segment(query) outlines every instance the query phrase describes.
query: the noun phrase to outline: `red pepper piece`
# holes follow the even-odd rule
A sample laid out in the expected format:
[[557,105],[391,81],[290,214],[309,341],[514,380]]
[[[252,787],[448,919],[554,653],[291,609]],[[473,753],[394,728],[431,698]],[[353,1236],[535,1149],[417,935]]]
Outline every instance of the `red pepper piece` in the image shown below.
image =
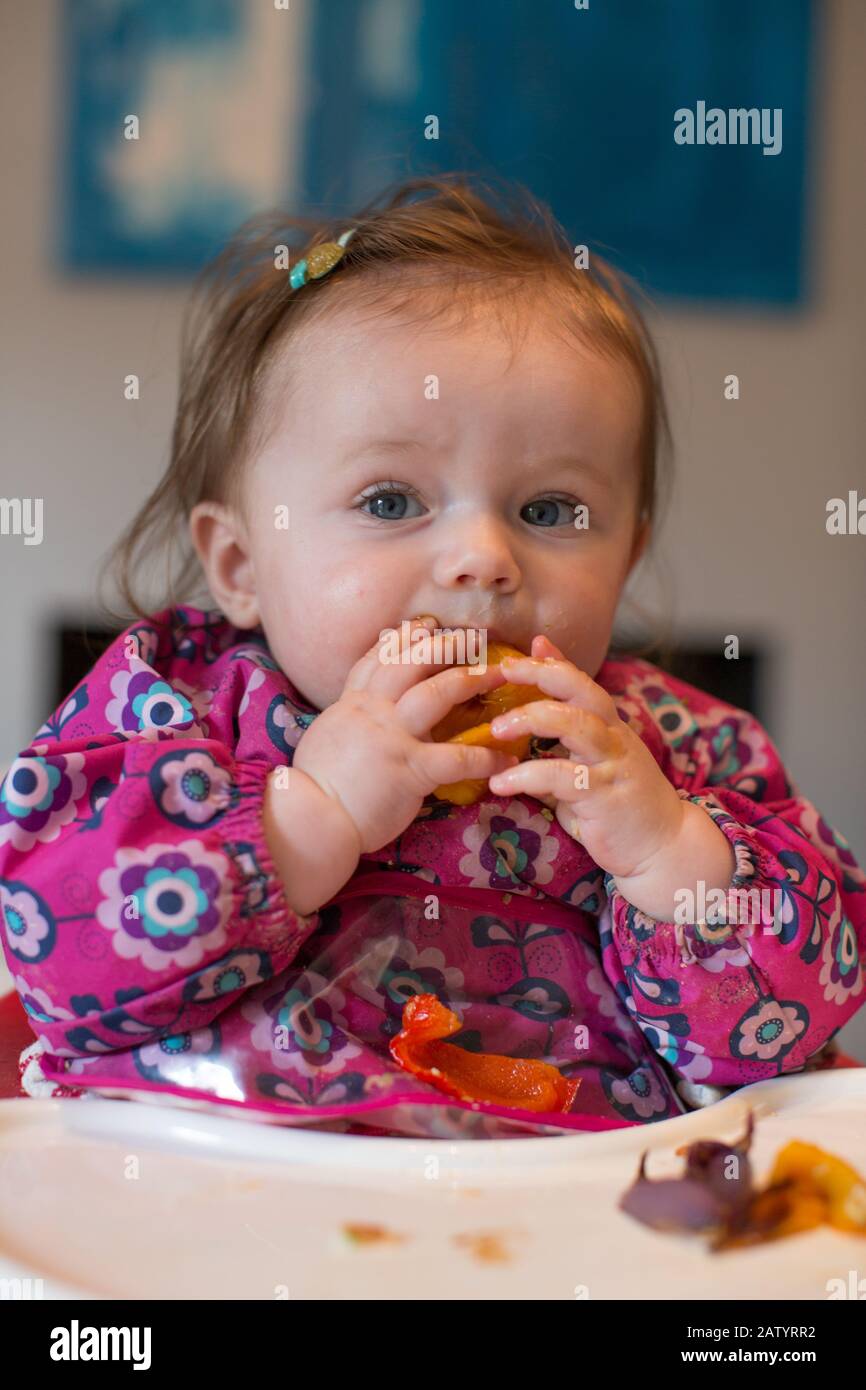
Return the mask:
[[395,1061],[408,1072],[443,1092],[461,1100],[477,1100],[539,1112],[569,1111],[581,1083],[580,1079],[566,1079],[554,1065],[533,1059],[513,1058],[495,1054],[473,1053],[443,1040],[459,1031],[463,1025],[457,1015],[445,1007],[434,994],[418,994],[408,1000],[403,1009],[402,1030],[390,1042],[390,1052]]

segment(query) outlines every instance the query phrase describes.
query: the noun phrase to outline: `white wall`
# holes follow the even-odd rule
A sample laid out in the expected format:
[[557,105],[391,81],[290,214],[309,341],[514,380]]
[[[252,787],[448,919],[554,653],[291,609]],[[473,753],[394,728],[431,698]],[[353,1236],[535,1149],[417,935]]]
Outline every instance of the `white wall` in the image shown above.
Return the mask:
[[[778,653],[771,731],[794,778],[866,863],[866,648],[863,617],[866,588],[866,537],[828,537],[824,525],[826,500],[859,485],[865,493],[866,400],[861,367],[866,316],[866,195],[864,144],[866,125],[866,5],[862,0],[824,0],[811,206],[814,295],[806,311],[774,314],[695,309],[666,311],[658,327],[667,368],[677,450],[678,491],[660,542],[682,632],[771,636]],[[0,99],[0,160],[5,198],[0,294],[5,328],[0,386],[4,426],[3,495],[45,498],[45,540],[39,547],[0,537],[4,679],[0,685],[0,765],[9,763],[50,711],[43,625],[49,613],[78,612],[91,601],[97,559],[156,481],[165,464],[176,389],[177,346],[186,282],[61,281],[50,261],[57,220],[55,189],[62,112],[56,109],[60,57],[58,0],[27,6],[5,2],[0,9],[0,42],[7,57]],[[866,1061],[865,1009],[841,1036],[844,1044]],[[132,405],[123,399],[121,377],[132,370],[141,376],[142,400]],[[741,377],[740,401],[724,401],[721,381],[731,371]],[[659,592],[649,570],[640,581],[640,596]],[[286,78],[302,91],[302,72]]]

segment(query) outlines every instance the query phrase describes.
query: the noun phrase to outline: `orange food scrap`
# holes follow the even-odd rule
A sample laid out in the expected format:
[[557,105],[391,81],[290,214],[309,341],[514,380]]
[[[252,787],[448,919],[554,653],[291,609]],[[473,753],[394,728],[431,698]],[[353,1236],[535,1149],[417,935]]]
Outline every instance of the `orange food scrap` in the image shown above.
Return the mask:
[[343,1234],[355,1245],[370,1245],[390,1243],[401,1243],[405,1238],[401,1235],[389,1231],[381,1225],[372,1223],[343,1223]]
[[769,1180],[771,1185],[790,1179],[804,1188],[809,1183],[817,1189],[827,1208],[825,1219],[830,1225],[838,1229],[866,1235],[866,1182],[850,1164],[814,1145],[795,1140],[788,1143],[778,1154]]
[[408,1000],[403,1009],[402,1029],[389,1043],[392,1058],[408,1072],[443,1092],[461,1100],[477,1100],[540,1112],[568,1111],[573,1104],[581,1079],[566,1079],[554,1065],[537,1060],[514,1058],[494,1054],[474,1053],[444,1040],[462,1028],[461,1020],[432,994],[418,994]]
[[454,1244],[459,1248],[466,1249],[479,1261],[485,1263],[505,1263],[510,1261],[511,1255],[502,1236],[495,1232],[478,1232],[476,1233],[461,1233],[453,1237]]
[[807,1180],[801,1179],[772,1184],[753,1194],[737,1220],[721,1232],[711,1244],[713,1250],[718,1251],[764,1243],[812,1229],[824,1223],[827,1215],[825,1202],[820,1191]]
[[769,1241],[827,1224],[839,1230],[866,1236],[866,1185],[860,1175],[850,1164],[812,1144],[793,1139],[779,1151],[765,1188],[755,1193],[736,1221],[719,1237],[713,1248],[719,1250]]
[[[518,706],[548,697],[534,686],[522,686],[507,682],[454,707],[431,731],[432,741],[458,743],[501,750],[524,760],[529,752],[531,733],[512,739],[498,739],[492,734],[490,724],[495,717]],[[469,805],[481,800],[487,789],[487,779],[464,779],[452,784],[444,784],[435,789],[434,796],[457,805]],[[522,656],[527,655],[506,644],[490,642],[487,647],[487,665],[496,665],[506,656]]]

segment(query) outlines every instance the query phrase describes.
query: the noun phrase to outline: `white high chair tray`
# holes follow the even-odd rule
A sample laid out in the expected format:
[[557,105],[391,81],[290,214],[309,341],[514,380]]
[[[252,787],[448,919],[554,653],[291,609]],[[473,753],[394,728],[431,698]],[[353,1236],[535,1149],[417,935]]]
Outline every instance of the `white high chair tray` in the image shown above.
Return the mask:
[[792,1138],[820,1144],[866,1173],[866,1073],[866,1068],[809,1073],[757,1083],[704,1110],[639,1128],[564,1137],[458,1142],[350,1135],[278,1127],[175,1107],[110,1099],[0,1101],[0,1278],[39,1278],[38,1295],[48,1298],[241,1299],[827,1299],[833,1289],[856,1298],[856,1281],[866,1276],[866,1239],[824,1227],[758,1247],[710,1255],[702,1238],[652,1232],[617,1210],[617,1199],[632,1181],[644,1148],[650,1177],[673,1175],[683,1166],[673,1149],[699,1138],[736,1139],[742,1134],[748,1105],[755,1110],[756,1128],[751,1155],[757,1184],[764,1181],[779,1147]]

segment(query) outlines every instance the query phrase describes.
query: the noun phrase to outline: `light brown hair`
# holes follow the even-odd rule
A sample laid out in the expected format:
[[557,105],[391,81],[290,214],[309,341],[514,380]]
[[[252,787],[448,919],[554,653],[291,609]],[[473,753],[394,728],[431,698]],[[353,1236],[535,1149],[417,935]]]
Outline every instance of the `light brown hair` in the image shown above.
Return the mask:
[[[128,611],[122,614],[103,601],[104,613],[122,621],[150,616],[138,589],[144,559],[164,570],[162,607],[189,601],[194,583],[203,579],[188,533],[188,518],[196,502],[212,500],[243,509],[245,467],[265,440],[272,414],[268,388],[273,364],[302,324],[327,312],[351,291],[353,301],[388,314],[415,304],[422,316],[449,311],[478,295],[501,300],[516,325],[528,297],[548,297],[563,331],[631,368],[641,393],[638,518],[655,522],[669,480],[671,461],[670,429],[656,350],[635,299],[645,297],[631,279],[592,252],[587,269],[576,266],[574,245],[548,208],[518,184],[506,182],[500,191],[456,173],[412,179],[385,191],[354,215],[321,221],[269,211],[249,219],[197,277],[185,314],[182,333],[180,386],[168,465],[162,478],[106,557],[100,579],[111,577]],[[291,266],[321,241],[333,240],[350,226],[356,228],[341,262],[333,272],[292,292],[286,267],[278,263],[278,247],[289,247]],[[421,296],[422,287],[440,292]]]

